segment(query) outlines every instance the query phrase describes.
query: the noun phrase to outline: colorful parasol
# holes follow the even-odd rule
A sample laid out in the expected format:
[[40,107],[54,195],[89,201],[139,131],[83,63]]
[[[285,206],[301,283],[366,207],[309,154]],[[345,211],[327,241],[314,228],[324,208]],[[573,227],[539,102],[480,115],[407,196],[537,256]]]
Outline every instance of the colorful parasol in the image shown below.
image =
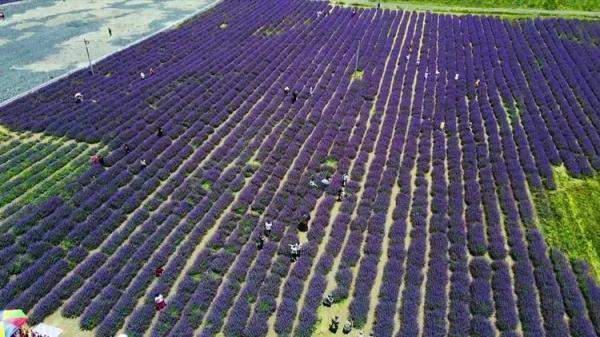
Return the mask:
[[0,321],[5,322],[11,323],[13,325],[19,328],[23,326],[23,325],[27,323],[28,318],[25,313],[21,310],[2,310],[4,311],[0,311]]
[[4,322],[0,322],[0,337],[11,337],[18,329],[18,327],[8,322],[2,321]]

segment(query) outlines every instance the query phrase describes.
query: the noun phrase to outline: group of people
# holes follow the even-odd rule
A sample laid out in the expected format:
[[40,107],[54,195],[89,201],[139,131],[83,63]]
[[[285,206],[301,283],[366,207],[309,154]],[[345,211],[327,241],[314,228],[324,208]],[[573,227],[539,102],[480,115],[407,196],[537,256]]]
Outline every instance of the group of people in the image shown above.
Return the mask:
[[[266,240],[271,237],[273,223],[270,221],[266,221],[264,225],[264,230],[259,236],[257,242],[257,249],[260,250],[262,249]],[[300,248],[300,242],[295,243],[290,245],[290,254],[292,261],[296,261],[299,256]]]
[[[93,165],[99,165],[104,166],[105,164],[103,156],[99,154],[96,154],[90,157],[91,164]],[[148,164],[147,165],[147,161],[143,158],[141,158],[140,161],[140,165],[142,169],[146,168]],[[157,136],[161,138],[164,134],[162,127],[158,127],[157,130]],[[126,155],[130,152],[130,148],[128,144],[124,144],[123,148]]]
[[[146,74],[144,72],[140,72],[140,77],[143,81],[146,77]],[[154,73],[154,69],[151,67],[149,70],[149,74],[151,77]]]
[[25,324],[15,331],[10,337],[49,337],[48,335],[40,333],[32,329],[26,324]]
[[[349,180],[349,176],[347,172],[342,175],[342,179],[341,186],[338,190],[337,195],[336,193],[337,199],[337,201],[340,202],[345,198],[346,194],[346,193],[345,189]],[[325,189],[330,185],[331,181],[331,177],[328,175],[323,178],[320,181],[318,185],[312,178],[309,182],[309,186],[315,188],[322,187],[320,188]]]
[[[329,326],[329,330],[333,333],[337,333],[337,332],[339,328],[340,321],[339,316],[334,316],[336,317],[331,320],[331,322]],[[345,334],[349,334],[352,330],[354,326],[354,322],[350,319],[345,322],[345,323],[341,331]]]
[[20,329],[16,332],[10,337],[49,337],[48,335],[39,333],[30,329],[26,330]]
[[[329,327],[329,329],[332,333],[336,333],[338,331],[340,322],[339,316],[335,316],[335,318],[331,320]],[[352,319],[348,319],[350,320],[347,320],[343,327],[342,331],[346,334],[350,333],[354,325]],[[332,294],[328,294],[323,300],[323,305],[327,307],[331,307],[334,303],[334,298]]]
[[[333,334],[337,333],[338,329],[339,329],[340,321],[339,316],[334,316],[336,317],[331,320],[329,327],[330,332],[335,333]],[[342,328],[342,332],[345,334],[349,334],[352,330],[354,327],[354,323],[352,319],[348,319],[344,324]],[[366,337],[365,332],[361,331],[358,336],[361,337]],[[372,331],[369,335],[369,337],[374,337],[374,333]]]

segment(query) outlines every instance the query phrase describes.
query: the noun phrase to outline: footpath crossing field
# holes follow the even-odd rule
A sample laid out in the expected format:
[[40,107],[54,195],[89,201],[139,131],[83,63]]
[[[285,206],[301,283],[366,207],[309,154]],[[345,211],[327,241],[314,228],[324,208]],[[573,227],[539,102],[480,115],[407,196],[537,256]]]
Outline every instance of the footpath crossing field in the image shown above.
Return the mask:
[[[599,248],[595,221],[560,221],[570,216],[595,218],[596,193],[578,195],[589,200],[588,213],[561,213],[563,191],[597,188],[600,165],[600,23],[593,21],[553,19],[507,20],[489,16],[453,15],[371,8],[345,8],[318,1],[290,0],[227,0],[179,26],[114,54],[95,65],[95,76],[84,69],[0,108],[0,308],[23,308],[32,321],[68,325],[86,336],[112,337],[124,332],[130,336],[328,336],[331,319],[340,316],[339,336],[346,320],[354,321],[350,336],[373,332],[374,336],[596,336],[600,334]],[[156,311],[156,294],[164,296],[166,308]],[[563,244],[560,228],[579,245]],[[290,244],[300,244],[298,259],[291,256]],[[321,303],[330,294],[334,303],[328,308]],[[272,222],[272,232],[265,237],[265,222]],[[89,163],[92,155],[102,155],[102,162]]]

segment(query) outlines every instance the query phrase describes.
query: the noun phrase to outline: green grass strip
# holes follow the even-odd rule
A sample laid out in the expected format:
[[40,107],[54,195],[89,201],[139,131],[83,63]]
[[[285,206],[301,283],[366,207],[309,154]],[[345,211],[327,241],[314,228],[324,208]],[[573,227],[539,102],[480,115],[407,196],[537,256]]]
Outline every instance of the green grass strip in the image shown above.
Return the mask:
[[462,1],[452,0],[428,0],[424,1],[414,0],[330,0],[330,3],[336,5],[362,7],[374,7],[378,5],[385,9],[402,9],[412,11],[430,11],[434,12],[460,15],[471,14],[492,15],[510,19],[528,18],[541,16],[550,17],[579,18],[583,19],[596,20],[600,19],[600,1],[594,0],[571,1],[555,0],[466,0]]
[[534,198],[536,206],[539,223],[547,243],[551,246],[559,248],[571,258],[584,260],[589,264],[596,279],[600,281],[600,174],[587,178],[580,179],[569,176],[565,168],[561,166],[554,169],[554,176],[557,186],[555,190],[537,192]]

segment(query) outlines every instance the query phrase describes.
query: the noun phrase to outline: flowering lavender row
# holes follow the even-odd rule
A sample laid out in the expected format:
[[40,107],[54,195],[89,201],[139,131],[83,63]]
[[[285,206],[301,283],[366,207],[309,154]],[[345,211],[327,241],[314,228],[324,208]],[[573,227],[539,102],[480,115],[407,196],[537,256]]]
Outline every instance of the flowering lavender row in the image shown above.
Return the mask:
[[[554,187],[552,165],[564,165],[572,176],[588,176],[600,168],[600,86],[594,72],[600,61],[597,24],[555,19],[508,22],[498,18],[332,7],[325,2],[278,0],[254,2],[227,0],[176,29],[162,33],[110,57],[96,65],[97,75],[81,71],[0,109],[0,123],[13,130],[39,132],[108,148],[103,164],[94,164],[66,187],[69,197],[57,197],[6,212],[0,227],[0,299],[0,305],[27,309],[34,324],[58,311],[64,317],[77,319],[81,328],[108,337],[123,330],[130,336],[264,336],[270,333],[299,336],[320,335],[328,329],[328,310],[339,312],[357,328],[382,336],[454,335],[501,336],[593,336],[600,333],[600,293],[584,262],[567,260],[559,250],[548,249],[536,225],[531,191]],[[43,166],[61,166],[90,148],[73,145],[58,148],[21,144],[12,149],[0,147],[0,185],[7,203],[41,182],[43,175],[17,176],[15,172]],[[153,299],[159,293],[166,299],[167,307],[158,312]],[[289,245],[300,241],[300,256],[292,260]],[[308,213],[311,217],[305,234],[297,229]],[[274,222],[271,234],[261,239],[266,221]],[[316,187],[309,183],[330,176],[330,184]],[[332,308],[322,306],[323,297],[333,295]],[[72,96],[79,91],[84,97],[78,104]]]

